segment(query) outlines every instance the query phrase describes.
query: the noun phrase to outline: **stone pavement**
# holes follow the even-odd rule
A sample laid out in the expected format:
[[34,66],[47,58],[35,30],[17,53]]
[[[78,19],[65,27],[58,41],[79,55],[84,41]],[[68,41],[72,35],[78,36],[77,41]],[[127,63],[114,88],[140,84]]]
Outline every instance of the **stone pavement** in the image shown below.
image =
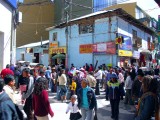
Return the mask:
[[[49,91],[49,98],[52,109],[54,112],[54,117],[49,119],[52,120],[69,120],[69,113],[67,114],[65,113],[67,106],[68,103],[62,103],[61,101],[57,101],[56,98],[56,94],[54,93],[50,93]],[[109,101],[107,101],[106,102],[104,93],[101,89],[101,94],[102,95],[96,96],[97,97],[98,109],[97,114],[98,112],[98,120],[112,120],[110,116],[111,116],[111,109]],[[123,101],[121,101],[120,104],[120,109],[119,120],[134,120],[134,106],[126,105],[123,104]],[[20,94],[16,94],[16,98],[19,105],[22,110],[23,106],[20,101]]]

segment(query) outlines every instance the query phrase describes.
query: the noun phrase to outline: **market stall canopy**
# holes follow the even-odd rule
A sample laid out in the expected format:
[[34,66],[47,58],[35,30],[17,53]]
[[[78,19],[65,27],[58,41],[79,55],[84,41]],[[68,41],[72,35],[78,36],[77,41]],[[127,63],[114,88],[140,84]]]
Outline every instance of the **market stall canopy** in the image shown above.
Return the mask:
[[65,59],[65,55],[63,54],[59,54],[55,55],[51,58],[53,59],[57,59],[57,58],[61,59]]

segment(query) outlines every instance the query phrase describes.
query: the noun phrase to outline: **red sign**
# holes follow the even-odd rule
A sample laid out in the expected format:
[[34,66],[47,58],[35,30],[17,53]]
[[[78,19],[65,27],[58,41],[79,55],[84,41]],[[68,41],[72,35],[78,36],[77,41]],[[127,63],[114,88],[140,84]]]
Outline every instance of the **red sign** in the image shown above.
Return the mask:
[[87,44],[83,45],[80,45],[79,52],[82,53],[92,53],[92,44]]

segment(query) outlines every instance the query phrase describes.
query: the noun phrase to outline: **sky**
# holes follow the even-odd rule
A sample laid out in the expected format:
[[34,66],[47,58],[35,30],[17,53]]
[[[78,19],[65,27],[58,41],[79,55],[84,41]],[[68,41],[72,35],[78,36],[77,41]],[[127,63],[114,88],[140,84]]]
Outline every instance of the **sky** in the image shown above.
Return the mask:
[[129,0],[129,2],[137,2],[137,5],[141,8],[152,17],[156,19],[157,21],[158,19],[158,15],[160,15],[160,8],[154,0]]

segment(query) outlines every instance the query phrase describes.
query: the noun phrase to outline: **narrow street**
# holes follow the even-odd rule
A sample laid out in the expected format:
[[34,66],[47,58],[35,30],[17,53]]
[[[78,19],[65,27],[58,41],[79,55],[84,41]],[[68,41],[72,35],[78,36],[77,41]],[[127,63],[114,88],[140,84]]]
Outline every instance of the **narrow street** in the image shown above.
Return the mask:
[[[69,112],[67,115],[65,112],[67,107],[67,103],[62,103],[61,101],[57,101],[56,98],[56,93],[50,93],[49,91],[49,98],[51,106],[54,112],[54,117],[49,119],[52,120],[69,120]],[[104,93],[101,89],[101,95],[97,96],[98,110],[98,119],[101,120],[112,120],[110,116],[111,116],[111,110],[109,101],[107,101],[106,102]],[[129,105],[125,105],[124,106],[123,101],[120,102],[120,106],[119,113],[120,111],[119,120],[133,120],[134,116],[134,106]],[[22,105],[20,101],[20,94],[16,94],[17,101],[21,109],[22,109]]]

